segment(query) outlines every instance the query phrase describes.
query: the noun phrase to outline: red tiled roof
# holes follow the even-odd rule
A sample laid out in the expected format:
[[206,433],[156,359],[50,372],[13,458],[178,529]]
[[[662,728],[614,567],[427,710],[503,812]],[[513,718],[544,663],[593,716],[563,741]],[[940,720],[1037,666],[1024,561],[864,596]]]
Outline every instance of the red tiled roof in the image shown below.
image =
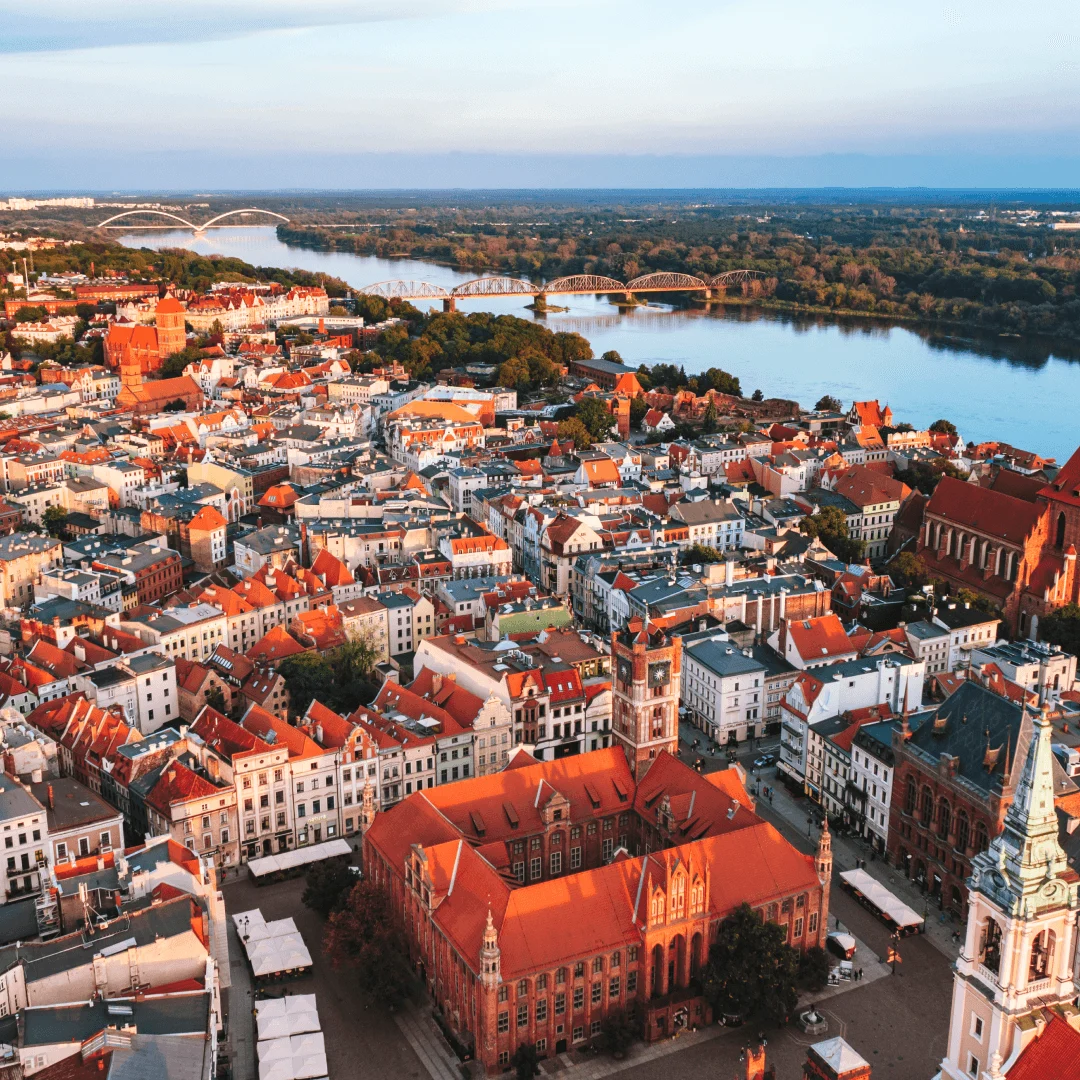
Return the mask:
[[932,516],[937,515],[957,524],[1019,544],[1033,531],[1044,511],[1045,507],[948,476],[942,476],[926,507],[925,513]]
[[831,613],[826,615],[806,620],[788,620],[787,625],[787,633],[803,660],[816,660],[855,652],[855,647],[848,637],[838,616]]
[[1021,1053],[1007,1074],[1007,1080],[1080,1080],[1080,1034],[1057,1014],[1050,1014],[1050,1018],[1044,1030]]

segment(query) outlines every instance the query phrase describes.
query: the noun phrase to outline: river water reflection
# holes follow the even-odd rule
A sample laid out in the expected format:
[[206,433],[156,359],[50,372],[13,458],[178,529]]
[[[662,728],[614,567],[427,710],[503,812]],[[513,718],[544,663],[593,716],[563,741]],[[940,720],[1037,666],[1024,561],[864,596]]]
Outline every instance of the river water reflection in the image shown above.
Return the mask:
[[[942,416],[954,421],[965,439],[997,439],[1063,460],[1080,444],[1080,361],[1041,343],[1009,338],[951,336],[872,321],[803,317],[738,307],[676,309],[657,303],[622,313],[602,297],[552,298],[569,310],[542,317],[553,330],[575,330],[589,339],[597,355],[614,348],[631,366],[662,361],[684,365],[690,375],[716,365],[739,377],[746,394],[759,387],[767,396],[789,397],[809,407],[827,392],[846,402],[876,397],[890,405],[896,417],[922,427]],[[281,242],[272,228],[220,228],[199,236],[184,230],[151,231],[122,235],[119,241],[131,247],[181,247],[207,254],[234,256],[259,266],[295,267],[332,274],[356,289],[386,279],[416,279],[448,287],[477,276],[437,265],[408,259],[389,260],[289,246]],[[530,316],[521,297],[463,301],[458,308]]]

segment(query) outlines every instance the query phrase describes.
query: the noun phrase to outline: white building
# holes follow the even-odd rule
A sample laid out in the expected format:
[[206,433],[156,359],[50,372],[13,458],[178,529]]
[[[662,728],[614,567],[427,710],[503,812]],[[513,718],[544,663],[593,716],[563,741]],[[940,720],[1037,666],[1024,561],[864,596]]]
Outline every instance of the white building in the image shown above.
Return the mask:
[[758,737],[763,733],[765,712],[764,701],[765,666],[752,657],[749,650],[741,650],[722,632],[706,631],[685,636],[683,642],[682,701],[688,712],[690,721],[717,742],[744,741],[748,735]]

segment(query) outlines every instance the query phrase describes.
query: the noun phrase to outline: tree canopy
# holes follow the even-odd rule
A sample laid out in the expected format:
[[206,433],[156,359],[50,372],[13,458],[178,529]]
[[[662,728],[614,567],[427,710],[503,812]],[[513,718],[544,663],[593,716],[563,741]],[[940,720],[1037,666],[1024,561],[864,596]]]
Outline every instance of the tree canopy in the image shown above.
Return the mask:
[[1080,655],[1080,605],[1071,603],[1045,616],[1039,622],[1039,635],[1041,639],[1057,646],[1074,655]]
[[313,864],[307,874],[305,890],[301,898],[302,903],[326,917],[343,906],[357,880],[347,864],[338,858],[322,860]]
[[815,405],[815,410],[818,411],[837,413],[842,411],[842,403],[834,396],[826,394],[819,398]]
[[786,928],[763,919],[745,902],[722,922],[703,974],[703,993],[717,1013],[757,1014],[776,1022],[784,1022],[793,1014],[798,1002],[799,953],[786,943]]
[[361,704],[367,704],[377,694],[377,687],[372,678],[372,672],[378,660],[378,653],[368,638],[353,636],[324,656],[313,650],[286,657],[279,665],[278,672],[284,678],[290,697],[290,709],[297,715],[302,715],[315,697],[330,709],[345,715],[351,713]]
[[804,534],[818,538],[837,558],[846,563],[860,563],[864,557],[865,543],[861,540],[850,537],[846,516],[840,508],[832,506],[825,506],[820,508],[816,514],[805,516],[800,523],[800,529]]
[[594,397],[585,397],[577,405],[573,416],[582,423],[594,441],[604,441],[610,438],[615,419],[601,399]]
[[355,973],[360,994],[367,1005],[380,1004],[392,1009],[403,1001],[408,991],[409,976],[404,964],[408,950],[389,895],[382,887],[363,880],[354,886],[340,906],[329,915],[324,938],[324,950],[334,967],[351,970]]

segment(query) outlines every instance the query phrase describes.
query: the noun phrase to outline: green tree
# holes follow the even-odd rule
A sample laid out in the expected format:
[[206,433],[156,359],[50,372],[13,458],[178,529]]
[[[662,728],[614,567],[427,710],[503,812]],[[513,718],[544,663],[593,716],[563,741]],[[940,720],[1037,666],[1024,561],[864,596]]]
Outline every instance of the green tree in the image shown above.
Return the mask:
[[585,397],[577,405],[574,415],[586,428],[594,441],[606,441],[610,436],[611,430],[615,422],[604,401],[595,397]]
[[1043,617],[1039,624],[1039,635],[1042,640],[1053,644],[1074,655],[1080,655],[1080,605],[1073,602]]
[[594,356],[591,345],[587,339],[575,332],[557,332],[555,336],[553,359],[564,365],[568,366],[577,361],[590,359]]
[[837,413],[842,411],[842,404],[838,398],[827,394],[820,397],[815,406],[815,410],[818,411]]
[[818,992],[827,985],[829,974],[832,966],[828,956],[820,946],[812,946],[800,955],[798,969],[798,982],[803,989],[812,992]]
[[908,551],[902,551],[893,556],[887,565],[886,570],[896,583],[901,587],[918,589],[923,587],[929,583],[930,577],[923,562],[915,553]]
[[388,892],[368,881],[362,881],[354,886],[341,906],[330,914],[324,936],[323,950],[335,968],[347,968],[355,971],[361,996],[367,1005],[381,1004],[392,1010],[404,1000],[411,982],[403,960],[407,954],[407,947]]
[[576,416],[560,422],[557,428],[556,437],[559,442],[572,441],[576,450],[589,449],[592,443],[592,436],[583,423]]
[[608,362],[618,364],[624,364],[624,361],[619,352],[615,350],[608,350],[602,354],[601,359]]
[[716,431],[718,416],[718,411],[714,401],[710,400],[705,408],[702,421],[702,431],[705,433],[712,433]]
[[928,430],[937,433],[943,433],[955,438],[958,433],[956,426],[951,422],[945,419],[938,419],[931,424]]
[[640,1036],[640,1027],[633,1014],[623,1009],[612,1009],[605,1018],[601,1029],[604,1047],[615,1059],[622,1059],[635,1039]]
[[158,377],[163,378],[175,378],[181,376],[188,364],[199,362],[202,358],[201,350],[193,346],[186,346],[185,348],[165,359],[158,371]]
[[530,389],[532,385],[531,373],[528,361],[522,357],[512,357],[503,362],[499,369],[497,379],[500,386],[524,391]]
[[850,537],[846,515],[838,507],[826,506],[820,508],[817,513],[803,518],[800,523],[800,529],[804,534],[818,538],[837,558],[846,563],[860,563],[864,557],[865,547],[864,541]]
[[648,410],[648,406],[643,397],[641,397],[631,399],[630,406],[630,425],[633,430],[641,430],[642,423]]
[[306,886],[301,898],[301,902],[325,918],[345,904],[352,887],[358,882],[346,863],[336,858],[323,860],[313,864],[306,877]]
[[721,393],[736,396],[741,396],[741,384],[738,378],[719,368],[711,367],[704,372],[699,378],[699,385],[701,392],[710,389],[714,389]]
[[14,317],[15,323],[39,322],[48,318],[48,312],[45,306],[37,305],[27,305],[19,308],[16,312]]
[[786,930],[775,923],[765,921],[745,903],[722,922],[703,975],[703,994],[717,1013],[749,1013],[761,1015],[777,1022],[785,1022],[796,1009],[798,998],[799,953],[786,943]]
[[51,506],[44,511],[42,522],[45,529],[50,536],[58,538],[64,536],[67,516],[66,511],[60,506]]
[[907,469],[897,471],[895,478],[926,495],[932,494],[943,475],[965,480],[967,473],[948,459],[939,457],[929,461],[913,461]]
[[751,400],[755,402],[762,402],[764,399],[764,395],[763,391],[759,389],[755,389],[751,396]]
[[540,1073],[537,1049],[533,1043],[521,1043],[510,1059],[510,1065],[514,1069],[517,1080],[531,1080]]
[[705,564],[725,561],[726,557],[723,552],[712,546],[695,543],[685,550],[682,554],[682,561],[686,564],[704,563]]
[[302,715],[315,697],[322,697],[328,690],[332,692],[334,687],[334,673],[329,661],[315,651],[307,651],[289,656],[282,660],[278,667],[278,672],[284,680],[290,697],[290,709],[298,715]]
[[988,597],[971,589],[961,588],[956,593],[957,601],[968,605],[972,608],[990,615],[1000,615],[1000,608]]

